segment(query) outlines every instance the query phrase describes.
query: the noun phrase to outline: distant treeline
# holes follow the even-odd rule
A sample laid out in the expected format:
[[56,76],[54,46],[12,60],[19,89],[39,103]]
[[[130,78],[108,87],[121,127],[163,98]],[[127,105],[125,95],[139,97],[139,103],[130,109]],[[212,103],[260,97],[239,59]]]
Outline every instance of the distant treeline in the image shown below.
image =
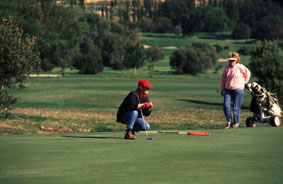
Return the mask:
[[24,30],[24,33],[30,37],[36,37],[35,47],[39,54],[41,61],[41,66],[42,70],[51,70],[55,67],[61,67],[63,75],[65,67],[74,67],[78,69],[80,73],[93,74],[103,71],[103,66],[108,66],[114,69],[135,68],[142,66],[144,59],[138,63],[134,57],[132,53],[136,53],[143,52],[143,47],[139,44],[140,40],[140,35],[138,31],[134,29],[129,29],[128,27],[116,22],[107,21],[95,14],[90,14],[72,6],[67,7],[60,5],[54,0],[31,0],[27,1],[23,0],[0,0],[0,14],[1,18],[12,18],[15,23],[19,25],[20,28]]
[[[96,10],[101,16],[107,19],[125,23],[144,32],[154,32],[163,33],[174,32],[177,34],[182,33],[184,37],[201,31],[210,32],[233,30],[234,32],[232,36],[237,39],[242,38],[271,39],[282,39],[282,31],[281,29],[283,24],[282,17],[282,9],[283,1],[277,0],[162,0],[112,0],[110,1],[100,1],[98,10]],[[65,4],[76,5],[85,8],[87,3],[83,0],[61,0],[61,2]]]
[[[170,33],[181,34],[184,36],[190,36],[197,32],[209,32],[232,31],[231,37],[238,39],[246,39],[250,38],[275,40],[282,39],[283,35],[283,13],[281,5],[281,1],[261,0],[222,0],[198,1],[199,5],[193,0],[169,0],[165,1],[141,0],[125,0],[123,4],[113,0],[107,8],[114,8],[123,10],[126,15],[117,21],[111,21],[111,14],[107,13],[110,16],[104,18],[95,14],[87,12],[83,9],[75,7],[75,3],[84,3],[84,1],[67,1],[60,3],[56,0],[0,0],[0,14],[1,18],[12,18],[17,25],[23,29],[24,33],[30,37],[35,36],[36,38],[35,46],[40,56],[42,70],[50,70],[56,67],[61,67],[63,75],[65,67],[74,67],[78,69],[80,73],[94,74],[103,71],[104,65],[114,69],[137,68],[143,66],[146,58],[145,52],[140,42],[140,31],[147,32]],[[130,14],[134,17],[135,21],[130,21],[129,17]],[[72,6],[66,6],[66,3],[73,3]],[[139,12],[142,8],[144,13]]]

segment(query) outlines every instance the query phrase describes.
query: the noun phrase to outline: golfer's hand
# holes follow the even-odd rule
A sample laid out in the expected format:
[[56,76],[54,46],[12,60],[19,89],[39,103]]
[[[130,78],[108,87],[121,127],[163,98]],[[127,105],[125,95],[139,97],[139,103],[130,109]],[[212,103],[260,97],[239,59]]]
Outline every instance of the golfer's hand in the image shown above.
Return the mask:
[[151,103],[150,101],[151,107],[152,109],[153,106],[152,101]]
[[224,96],[225,94],[225,90],[223,89],[221,89],[221,95]]
[[144,105],[145,104],[138,104],[138,109],[141,109]]

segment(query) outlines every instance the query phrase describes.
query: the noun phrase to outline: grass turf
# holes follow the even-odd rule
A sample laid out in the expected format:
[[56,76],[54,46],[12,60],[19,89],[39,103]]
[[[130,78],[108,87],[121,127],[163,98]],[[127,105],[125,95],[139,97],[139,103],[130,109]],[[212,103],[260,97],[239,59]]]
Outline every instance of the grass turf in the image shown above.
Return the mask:
[[[169,134],[149,134],[153,141],[147,141],[145,134],[139,133],[137,141],[127,141],[123,139],[124,132],[118,132],[126,127],[115,122],[115,116],[118,106],[129,91],[136,88],[137,82],[140,78],[148,78],[148,71],[146,66],[137,70],[137,75],[133,76],[131,70],[114,71],[106,67],[103,73],[95,75],[77,75],[75,70],[68,70],[65,77],[51,78],[32,78],[28,81],[26,89],[16,89],[11,92],[19,97],[19,102],[11,117],[0,122],[0,133],[5,135],[0,136],[0,183],[17,183],[112,183],[198,183],[202,184],[241,183],[281,183],[283,179],[281,174],[283,166],[282,157],[282,127],[272,128],[267,123],[256,128],[244,128],[245,117],[252,116],[248,109],[250,98],[247,94],[244,98],[240,121],[241,127],[235,130],[223,130],[225,122],[221,104],[223,99],[216,91],[219,87],[220,77],[223,67],[217,73],[212,69],[196,76],[186,75],[175,75],[169,66],[169,56],[173,50],[163,49],[166,55],[165,59],[157,62],[155,66],[153,78],[149,78],[154,88],[150,93],[150,98],[154,104],[154,111],[148,119],[152,129],[201,129],[211,132],[211,136],[193,136]],[[230,49],[218,53],[218,58],[226,57],[229,50],[236,51],[239,47],[249,44],[245,41],[228,40],[218,35],[209,35],[202,33],[191,38],[177,38],[171,35],[147,34],[142,35],[145,44],[164,46],[182,46],[195,41],[205,41],[212,44],[229,45]],[[47,135],[6,135],[4,134],[39,133],[43,130],[65,129],[73,132],[106,131],[116,131],[104,133],[82,133]],[[248,56],[240,58],[242,63],[246,64],[250,61]],[[59,74],[60,69],[55,69],[50,74]],[[224,66],[226,62],[216,64]]]
[[[224,62],[218,62],[217,65],[222,67],[217,71],[213,68],[201,74],[194,76],[186,74],[182,75],[176,75],[169,65],[169,59],[170,55],[174,49],[163,49],[165,55],[164,59],[157,62],[154,69],[153,78],[149,78],[149,74],[147,65],[137,70],[137,75],[133,76],[133,70],[122,70],[118,71],[105,67],[104,72],[94,75],[78,75],[76,70],[67,69],[65,77],[40,77],[30,78],[26,85],[28,88],[12,90],[12,93],[19,98],[16,108],[9,119],[3,120],[0,124],[0,134],[7,133],[37,133],[44,129],[55,130],[62,129],[74,132],[107,131],[121,131],[124,127],[119,124],[115,123],[116,112],[124,97],[132,90],[136,89],[138,80],[142,78],[147,78],[154,87],[150,92],[150,98],[154,105],[154,112],[148,119],[153,129],[171,129],[204,128],[208,127],[213,128],[218,128],[224,126],[225,122],[224,116],[222,110],[222,105],[223,97],[215,91],[219,89],[222,68],[228,63]],[[229,45],[229,49],[224,50],[217,55],[218,58],[226,57],[229,51],[235,51],[242,46],[251,45],[250,40],[229,40],[226,33],[199,33],[192,37],[183,38],[170,34],[165,34],[143,33],[142,40],[144,44],[164,46],[182,46],[197,41],[209,42],[211,45],[218,44],[222,46]],[[241,126],[245,126],[244,123],[246,118],[252,114],[247,110],[250,102],[250,96],[246,95],[243,102],[243,106],[241,114]],[[44,74],[60,74],[60,69],[56,68],[50,72],[41,72]],[[249,61],[249,56],[241,56],[241,63],[247,64]]]
[[138,133],[135,141],[123,139],[123,132],[83,134],[39,135],[8,135],[0,137],[0,181],[5,184],[20,183],[24,184],[43,183],[53,184],[60,183],[91,183],[110,184],[129,183],[142,184],[147,183],[156,184],[160,183],[164,184],[168,183],[224,184],[228,183],[232,184],[245,183],[250,184],[281,183],[283,179],[282,173],[283,163],[283,141],[282,127],[261,127],[257,128],[242,128],[227,130],[210,130],[211,136],[194,136],[171,134],[149,134],[154,140],[148,141],[144,133]]

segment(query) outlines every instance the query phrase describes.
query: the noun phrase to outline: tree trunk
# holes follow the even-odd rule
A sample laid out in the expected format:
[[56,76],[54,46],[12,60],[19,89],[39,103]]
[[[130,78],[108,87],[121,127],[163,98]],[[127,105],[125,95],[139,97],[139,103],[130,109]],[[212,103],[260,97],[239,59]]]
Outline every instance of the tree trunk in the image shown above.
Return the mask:
[[133,69],[133,75],[136,76],[136,65]]

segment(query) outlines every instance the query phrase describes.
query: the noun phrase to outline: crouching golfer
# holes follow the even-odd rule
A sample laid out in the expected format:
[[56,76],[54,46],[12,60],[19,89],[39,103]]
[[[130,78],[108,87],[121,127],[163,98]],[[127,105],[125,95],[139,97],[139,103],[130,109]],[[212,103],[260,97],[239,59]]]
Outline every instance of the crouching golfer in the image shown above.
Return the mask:
[[[250,78],[250,72],[248,68],[243,65],[238,62],[240,62],[240,58],[238,53],[234,52],[230,52],[228,56],[228,59],[229,63],[224,69],[221,80],[221,93],[224,97],[224,101],[223,108],[225,117],[227,121],[227,123],[225,129],[229,129],[232,125],[233,128],[238,128],[239,123],[239,119],[242,101],[244,93],[244,88],[246,83],[247,84]],[[232,123],[232,118],[230,110],[230,105],[232,101],[233,105],[233,121]]]
[[125,139],[135,139],[136,137],[135,132],[149,130],[150,127],[147,121],[144,120],[143,116],[149,116],[151,113],[151,109],[153,105],[149,100],[148,96],[149,90],[152,87],[148,81],[149,80],[141,79],[138,83],[138,89],[136,90],[131,91],[123,101],[118,110],[117,115],[117,122],[119,122],[127,125],[126,133],[125,135]]

